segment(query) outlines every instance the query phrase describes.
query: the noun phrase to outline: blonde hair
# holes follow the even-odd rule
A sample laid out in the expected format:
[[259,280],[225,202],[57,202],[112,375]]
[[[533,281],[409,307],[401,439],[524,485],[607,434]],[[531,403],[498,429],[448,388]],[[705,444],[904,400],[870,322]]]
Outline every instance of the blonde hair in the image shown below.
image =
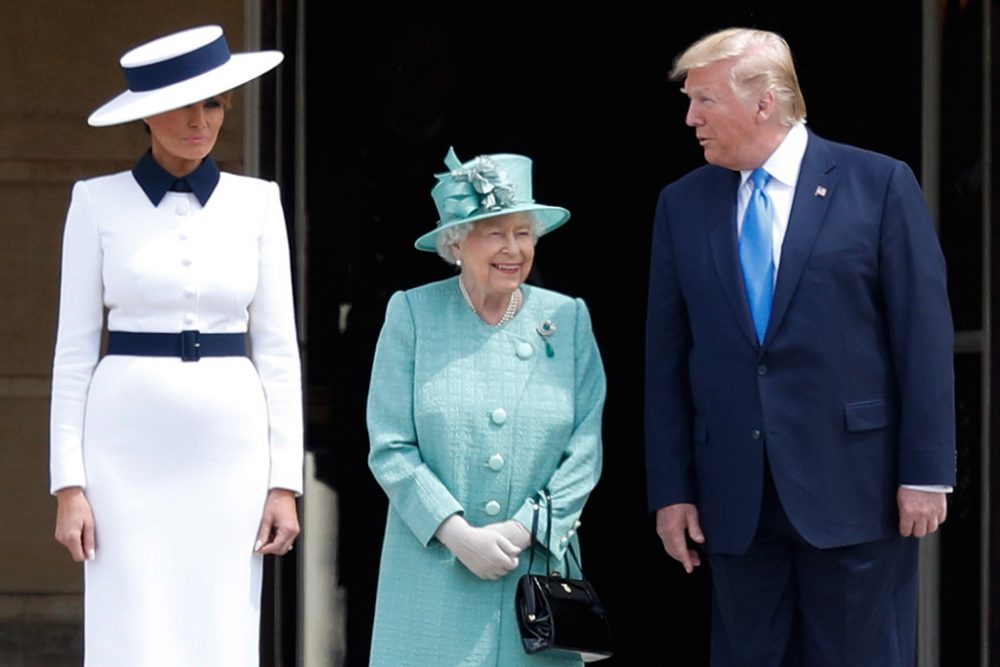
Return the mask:
[[791,52],[786,41],[778,33],[744,28],[731,28],[704,36],[685,50],[675,61],[670,76],[672,80],[680,80],[686,77],[689,71],[707,66],[722,60],[736,59],[731,71],[731,87],[741,98],[747,99],[769,90],[773,92],[777,101],[779,120],[783,125],[790,126],[806,118],[806,106],[798,81]]

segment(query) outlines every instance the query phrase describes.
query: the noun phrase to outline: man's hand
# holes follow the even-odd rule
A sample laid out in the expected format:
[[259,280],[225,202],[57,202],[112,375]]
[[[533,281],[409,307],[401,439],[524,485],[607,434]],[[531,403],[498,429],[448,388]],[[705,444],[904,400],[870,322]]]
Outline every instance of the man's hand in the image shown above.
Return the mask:
[[899,527],[901,535],[905,537],[923,537],[935,532],[941,524],[945,521],[947,513],[947,493],[923,491],[904,487],[900,487],[897,492],[897,499],[900,521]]
[[688,537],[697,544],[703,544],[705,539],[699,524],[698,511],[694,504],[681,503],[664,507],[657,510],[656,519],[656,530],[667,553],[673,558],[681,563],[687,573],[692,573],[695,567],[701,564],[700,557],[694,549],[690,549],[687,542]]

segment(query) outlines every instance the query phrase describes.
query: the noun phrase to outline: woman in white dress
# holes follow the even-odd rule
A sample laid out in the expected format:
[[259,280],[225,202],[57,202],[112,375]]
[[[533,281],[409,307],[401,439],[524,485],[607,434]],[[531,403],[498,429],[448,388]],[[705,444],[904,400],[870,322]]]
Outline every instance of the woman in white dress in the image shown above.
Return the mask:
[[[229,103],[228,91],[275,67],[283,57],[278,51],[230,55],[220,27],[208,26],[173,34],[131,50],[121,60],[130,89],[95,111],[88,121],[98,127],[142,119],[150,131],[151,148],[132,170],[75,183],[65,229],[58,334],[54,364],[51,421],[51,487],[58,500],[56,537],[85,568],[85,664],[89,667],[252,667],[258,664],[258,635],[262,556],[288,553],[299,530],[294,497],[301,492],[302,432],[300,370],[293,311],[288,243],[277,184],[220,172],[210,156]],[[107,354],[100,358],[104,310],[109,331]]]

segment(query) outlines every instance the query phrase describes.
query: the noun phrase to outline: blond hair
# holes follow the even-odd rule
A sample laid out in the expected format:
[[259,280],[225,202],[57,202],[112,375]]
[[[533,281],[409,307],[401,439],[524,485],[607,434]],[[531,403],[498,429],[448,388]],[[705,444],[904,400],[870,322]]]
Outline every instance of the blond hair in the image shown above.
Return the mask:
[[778,33],[744,28],[730,28],[703,37],[685,50],[675,61],[670,76],[672,80],[680,80],[686,77],[689,71],[707,66],[722,60],[736,59],[731,71],[731,87],[742,99],[749,99],[766,91],[771,90],[776,97],[779,120],[783,125],[790,126],[806,118],[806,106],[798,81],[791,52],[786,41]]

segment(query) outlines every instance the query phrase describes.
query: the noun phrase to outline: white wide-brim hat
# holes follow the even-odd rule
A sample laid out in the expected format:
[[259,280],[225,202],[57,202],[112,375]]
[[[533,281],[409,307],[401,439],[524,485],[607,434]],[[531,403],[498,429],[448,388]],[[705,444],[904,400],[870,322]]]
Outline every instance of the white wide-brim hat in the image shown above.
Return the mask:
[[265,51],[231,54],[220,26],[210,25],[189,29],[159,38],[128,51],[120,60],[129,88],[93,112],[88,119],[90,126],[108,126],[145,118],[204,100],[237,87],[276,67],[284,59],[281,51]]

